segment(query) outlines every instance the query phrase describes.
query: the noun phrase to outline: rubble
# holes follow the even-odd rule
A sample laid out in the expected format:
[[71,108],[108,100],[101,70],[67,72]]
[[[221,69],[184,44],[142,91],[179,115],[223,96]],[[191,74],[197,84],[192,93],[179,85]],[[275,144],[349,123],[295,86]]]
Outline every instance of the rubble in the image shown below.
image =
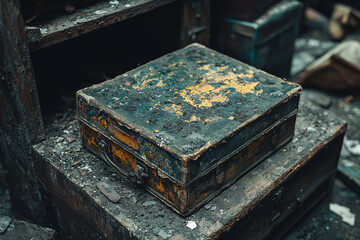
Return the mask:
[[111,202],[116,203],[120,200],[121,196],[114,190],[114,188],[105,182],[103,181],[101,181],[96,185],[101,192],[102,193],[108,198]]
[[194,221],[187,221],[187,222],[186,226],[192,230],[196,228],[197,226],[196,222]]
[[339,205],[340,204],[334,203],[330,203],[329,207],[331,211],[342,217],[342,220],[351,226],[354,226],[355,222],[355,214],[352,213],[348,207]]
[[12,218],[5,216],[1,216],[0,214],[0,235],[2,235],[6,230],[9,226],[12,220]]

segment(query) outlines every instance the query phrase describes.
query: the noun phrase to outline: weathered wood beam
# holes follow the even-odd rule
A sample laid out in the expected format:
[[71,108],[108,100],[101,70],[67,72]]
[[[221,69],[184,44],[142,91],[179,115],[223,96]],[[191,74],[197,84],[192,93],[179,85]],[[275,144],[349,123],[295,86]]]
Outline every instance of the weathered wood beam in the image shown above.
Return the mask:
[[24,24],[20,11],[20,5],[19,0],[0,0],[0,159],[8,172],[8,178],[13,205],[15,209],[19,210],[27,217],[39,220],[38,216],[34,216],[40,214],[40,197],[33,170],[33,164],[31,160],[30,150],[30,146],[44,138],[44,131],[40,107],[36,85],[27,42],[25,35]]

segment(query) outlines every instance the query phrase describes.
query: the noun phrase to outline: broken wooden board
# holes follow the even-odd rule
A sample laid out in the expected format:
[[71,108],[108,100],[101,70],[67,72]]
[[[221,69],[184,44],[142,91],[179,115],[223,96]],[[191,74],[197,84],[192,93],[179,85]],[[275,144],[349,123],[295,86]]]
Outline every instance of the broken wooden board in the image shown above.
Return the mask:
[[24,24],[20,12],[19,0],[14,1],[0,0],[0,161],[8,173],[7,178],[11,194],[12,207],[28,218],[39,222],[41,218],[41,210],[38,187],[35,181],[35,177],[31,160],[31,145],[37,143],[45,137],[37,89],[28,46],[27,47],[24,29]]
[[[28,34],[28,40],[31,51],[35,51],[41,49],[57,44],[84,34],[110,25],[150,11],[156,8],[178,1],[178,0],[127,0],[123,1],[103,1],[83,8],[77,9],[74,13],[62,15],[50,20],[32,25],[31,27],[37,27],[41,34],[38,35]],[[34,29],[27,29],[27,31],[34,31]]]
[[[294,139],[288,144],[203,207],[197,212],[186,218],[181,217],[133,183],[120,177],[104,163],[82,148],[78,135],[78,127],[74,116],[70,116],[62,121],[47,127],[48,135],[46,140],[34,146],[33,151],[37,175],[42,184],[44,202],[48,207],[49,222],[60,231],[61,236],[66,236],[65,231],[74,238],[86,236],[89,240],[101,237],[109,239],[177,239],[203,239],[230,238],[238,235],[245,239],[250,236],[254,239],[261,239],[275,232],[279,238],[279,231],[274,229],[279,226],[283,232],[287,229],[310,208],[326,195],[333,179],[346,124],[332,114],[306,102],[300,104]],[[119,193],[121,197],[115,205],[96,186],[99,181],[105,182]],[[249,221],[255,218],[259,221]]]
[[306,68],[302,75],[300,82],[302,85],[315,87],[323,89],[334,90],[347,90],[351,89],[354,91],[360,91],[360,56],[359,58],[360,50],[360,45],[357,41],[349,40],[350,41],[345,41],[329,51]]

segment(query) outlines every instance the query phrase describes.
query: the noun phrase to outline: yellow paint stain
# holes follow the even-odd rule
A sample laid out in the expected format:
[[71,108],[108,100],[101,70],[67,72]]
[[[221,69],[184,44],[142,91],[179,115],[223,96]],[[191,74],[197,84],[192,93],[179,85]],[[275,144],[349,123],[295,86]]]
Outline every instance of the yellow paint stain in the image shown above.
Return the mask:
[[191,120],[185,120],[185,122],[191,122],[200,121],[201,120],[200,117],[196,117],[194,114],[190,119]]
[[262,89],[256,92],[256,96],[257,96],[263,93],[263,90]]
[[[205,107],[211,107],[215,102],[222,103],[228,99],[227,95],[232,92],[228,89],[233,89],[238,92],[242,94],[254,93],[256,87],[260,82],[253,82],[247,83],[241,82],[237,79],[246,78],[254,78],[254,70],[248,70],[244,73],[236,74],[230,71],[225,74],[221,73],[210,68],[210,64],[197,68],[200,70],[204,70],[208,71],[203,74],[199,84],[193,86],[189,86],[179,92],[179,95],[187,102],[191,105],[198,108]],[[223,84],[218,87],[214,87],[215,84]],[[225,69],[228,67],[222,67]]]
[[168,112],[172,114],[175,114],[178,118],[183,115],[183,112],[180,105],[173,104],[169,107],[170,106],[165,106],[163,109],[163,110]]
[[164,81],[160,79],[158,83],[157,82],[156,87],[162,87],[166,85],[162,82]]
[[176,74],[173,72],[167,74],[168,76],[172,76]]
[[137,141],[134,138],[123,132],[114,126],[110,125],[108,127],[109,133],[121,142],[125,144],[129,147],[135,150],[139,150],[139,145]]
[[199,84],[194,86],[190,86],[180,91],[179,95],[185,99],[183,100],[187,102],[191,105],[197,107],[210,107],[212,106],[214,102],[224,102],[227,98],[227,97],[219,93],[221,89],[222,88],[217,88],[217,89],[213,86],[209,84],[206,84],[206,81],[203,81],[203,82]]
[[248,71],[247,69],[247,74],[241,73],[236,75],[240,78],[247,77],[249,78],[253,78],[254,76],[254,71],[250,69]]
[[157,86],[159,83],[161,87],[162,85],[163,87],[162,79],[156,77],[152,77],[156,75],[155,73],[150,73],[148,74],[143,76],[141,81],[140,81],[136,84],[132,86],[134,88],[132,89],[141,90],[149,87],[151,82],[158,81],[158,83],[154,85]]
[[233,116],[229,116],[228,120],[232,120],[231,121],[235,119],[235,117]]
[[227,69],[228,67],[229,66],[225,66],[221,67],[218,67],[219,72],[220,71],[223,71]]
[[93,118],[94,122],[96,122],[100,123],[103,127],[105,129],[107,129],[107,121],[102,117],[104,116],[100,116],[98,117],[94,116]]
[[158,132],[161,130],[156,129],[153,131]]
[[210,70],[210,64],[205,65],[203,66],[198,68],[198,70]]
[[212,122],[214,120],[207,118],[203,121],[208,122]]
[[174,67],[183,65],[183,62],[179,61],[181,62],[176,62],[170,65],[167,66],[169,67]]

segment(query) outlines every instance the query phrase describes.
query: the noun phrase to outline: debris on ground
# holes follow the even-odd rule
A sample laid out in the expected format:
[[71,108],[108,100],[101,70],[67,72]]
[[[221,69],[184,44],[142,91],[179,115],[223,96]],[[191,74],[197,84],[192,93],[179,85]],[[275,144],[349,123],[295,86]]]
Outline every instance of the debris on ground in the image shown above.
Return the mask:
[[351,212],[349,208],[345,206],[340,205],[336,203],[330,203],[329,208],[331,211],[342,217],[342,219],[344,222],[349,224],[350,226],[354,226],[355,222],[355,214]]
[[12,220],[13,219],[7,216],[1,216],[0,214],[0,235],[2,235],[6,230],[9,226]]
[[357,41],[353,41],[349,40],[342,43],[328,52],[310,65],[306,69],[302,75],[301,84],[307,86],[314,86],[322,89],[341,90],[351,90],[359,92],[360,90],[360,43]]
[[111,202],[116,203],[120,200],[121,197],[120,194],[117,193],[114,188],[105,182],[104,181],[100,181],[97,185],[98,188]]
[[196,222],[194,221],[187,221],[187,222],[186,226],[192,230],[196,228],[197,226]]

